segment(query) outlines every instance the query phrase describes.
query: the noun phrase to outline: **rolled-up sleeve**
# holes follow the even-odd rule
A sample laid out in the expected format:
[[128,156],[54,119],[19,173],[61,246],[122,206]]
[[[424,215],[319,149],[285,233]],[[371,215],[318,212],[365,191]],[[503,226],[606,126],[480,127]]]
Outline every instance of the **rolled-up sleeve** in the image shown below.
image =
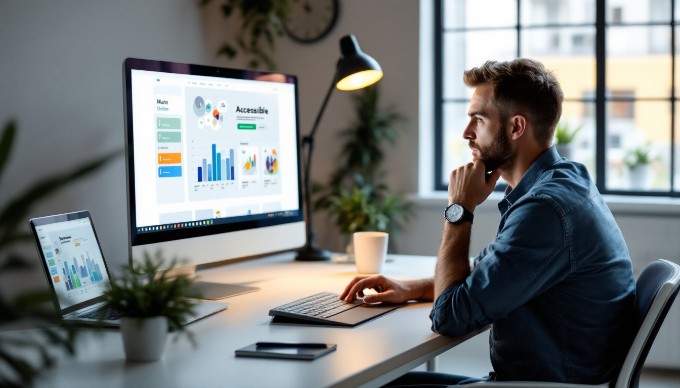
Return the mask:
[[453,336],[459,336],[464,335],[488,324],[491,321],[474,322],[469,315],[464,321],[456,318],[453,313],[454,309],[452,303],[453,300],[460,300],[460,303],[468,303],[468,307],[457,306],[456,311],[470,310],[470,300],[469,295],[462,297],[454,294],[461,292],[466,292],[465,288],[460,285],[454,285],[445,290],[437,299],[434,304],[430,314],[430,318],[432,323],[431,331],[441,334]]
[[518,307],[523,305],[567,276],[569,272],[569,249],[567,245],[569,230],[569,226],[559,207],[548,199],[531,197],[512,207],[503,215],[497,236],[480,254],[475,260],[477,264],[464,282],[450,286],[435,300],[430,316],[433,331],[445,335],[460,336],[483,327],[505,317]]

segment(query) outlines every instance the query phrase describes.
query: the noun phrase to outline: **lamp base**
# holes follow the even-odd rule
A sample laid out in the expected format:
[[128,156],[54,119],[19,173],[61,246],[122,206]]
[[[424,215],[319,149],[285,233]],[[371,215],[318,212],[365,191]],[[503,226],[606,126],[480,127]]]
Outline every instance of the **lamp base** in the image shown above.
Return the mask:
[[305,245],[304,247],[298,250],[295,259],[297,261],[323,261],[330,260],[331,256],[330,252],[324,249],[309,245]]

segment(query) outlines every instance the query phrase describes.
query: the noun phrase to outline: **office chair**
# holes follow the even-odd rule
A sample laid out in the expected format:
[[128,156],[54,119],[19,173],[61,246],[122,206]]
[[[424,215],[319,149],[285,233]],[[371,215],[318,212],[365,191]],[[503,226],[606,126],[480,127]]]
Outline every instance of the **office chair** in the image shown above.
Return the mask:
[[598,385],[592,385],[546,382],[534,382],[502,381],[470,384],[465,386],[491,388],[497,387],[558,388],[610,387],[621,388],[638,388],[640,375],[648,353],[661,326],[672,304],[680,289],[680,265],[663,259],[659,259],[647,265],[636,281],[636,305],[635,312],[637,332],[615,380]]

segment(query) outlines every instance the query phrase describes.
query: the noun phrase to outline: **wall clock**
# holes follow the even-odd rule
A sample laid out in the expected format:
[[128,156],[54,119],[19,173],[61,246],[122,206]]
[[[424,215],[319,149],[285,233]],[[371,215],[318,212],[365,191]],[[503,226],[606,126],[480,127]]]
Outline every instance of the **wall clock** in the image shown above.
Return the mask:
[[336,23],[338,15],[339,5],[339,0],[291,0],[289,4],[290,9],[289,14],[283,21],[283,25],[286,32],[292,39],[301,43],[313,43],[318,41],[327,35],[332,30]]

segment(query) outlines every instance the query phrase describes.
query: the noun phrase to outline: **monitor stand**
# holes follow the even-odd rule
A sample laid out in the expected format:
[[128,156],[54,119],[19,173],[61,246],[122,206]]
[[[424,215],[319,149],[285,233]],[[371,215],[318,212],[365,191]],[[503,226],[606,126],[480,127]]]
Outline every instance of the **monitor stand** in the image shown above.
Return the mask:
[[193,283],[187,294],[188,297],[195,297],[199,299],[218,300],[259,290],[257,287],[223,283],[209,282],[199,280],[196,276],[196,265],[187,265],[173,268],[165,271],[166,276],[171,277],[181,275],[186,275],[194,279]]
[[233,296],[239,295],[252,292],[259,290],[259,287],[246,286],[235,284],[215,283],[211,282],[195,281],[191,288],[190,294],[199,295],[203,299],[214,300],[218,300]]

